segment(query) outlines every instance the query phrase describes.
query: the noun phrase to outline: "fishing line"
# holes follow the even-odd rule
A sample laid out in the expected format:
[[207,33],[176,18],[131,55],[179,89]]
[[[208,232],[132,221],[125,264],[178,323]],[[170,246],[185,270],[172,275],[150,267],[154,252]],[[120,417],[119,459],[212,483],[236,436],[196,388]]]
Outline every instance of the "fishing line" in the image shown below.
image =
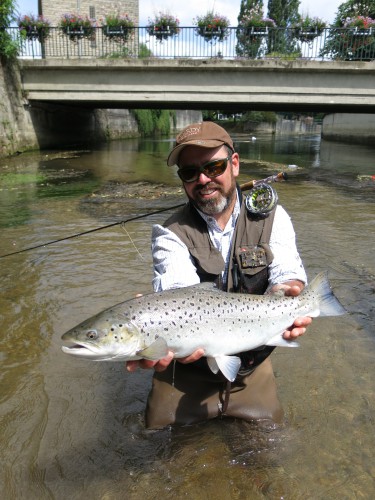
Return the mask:
[[125,220],[119,221],[92,229],[61,238],[50,241],[9,253],[8,254],[0,255],[0,258],[3,258],[14,255],[29,251],[54,244],[63,241],[75,238],[112,227],[136,220],[144,218],[178,208],[179,208],[186,204],[186,202],[180,204],[155,211],[130,218]]
[[[270,192],[273,188],[269,184],[287,179],[287,174],[283,172],[279,173],[260,180],[253,180],[240,185],[241,190],[251,190],[247,196],[252,202],[246,203],[248,211],[258,214],[267,214],[270,209],[270,205],[275,206],[275,196],[277,201],[277,196],[275,191],[273,195],[269,196]],[[109,228],[119,225],[123,227],[126,223],[162,213],[179,208],[185,205],[186,201],[179,204],[144,214],[132,217],[128,219],[112,223],[68,236],[43,243],[5,254],[0,255],[0,259],[51,245],[60,242],[68,240]],[[265,190],[267,193],[267,197],[264,196]]]
[[120,227],[125,233],[129,239],[134,248],[138,254],[140,256],[141,260],[145,261],[145,259],[139,251],[135,243],[130,235],[130,234],[127,230],[124,223],[122,223]]

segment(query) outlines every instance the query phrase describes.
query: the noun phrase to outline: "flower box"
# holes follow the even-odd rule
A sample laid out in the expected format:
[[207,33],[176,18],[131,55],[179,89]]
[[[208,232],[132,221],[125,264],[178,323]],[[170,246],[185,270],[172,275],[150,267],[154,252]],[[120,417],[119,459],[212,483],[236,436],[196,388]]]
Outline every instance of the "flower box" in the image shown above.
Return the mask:
[[313,41],[316,37],[320,35],[322,32],[315,27],[310,28],[296,29],[295,32],[300,41],[305,42],[309,42]]
[[43,42],[50,34],[50,22],[42,16],[26,15],[18,18],[18,25],[19,29],[22,34],[28,41],[37,40]]
[[86,17],[84,17],[74,14],[65,14],[60,21],[59,26],[63,34],[68,36],[72,41],[75,41],[82,38],[91,38],[94,34],[94,21]]
[[252,26],[246,28],[246,34],[249,36],[261,37],[269,34],[269,30],[268,26],[260,27],[262,26]]
[[154,19],[149,19],[149,23],[146,29],[148,34],[157,38],[160,42],[178,34],[180,31],[179,24],[179,20],[173,16],[168,13],[164,13],[160,12]]
[[221,42],[229,36],[229,20],[225,17],[211,11],[203,16],[198,16],[194,21],[196,28],[196,34],[203,37],[205,41],[213,43],[217,41]]
[[375,28],[372,27],[368,28],[367,28],[354,27],[350,29],[351,34],[354,36],[368,36],[375,35]]

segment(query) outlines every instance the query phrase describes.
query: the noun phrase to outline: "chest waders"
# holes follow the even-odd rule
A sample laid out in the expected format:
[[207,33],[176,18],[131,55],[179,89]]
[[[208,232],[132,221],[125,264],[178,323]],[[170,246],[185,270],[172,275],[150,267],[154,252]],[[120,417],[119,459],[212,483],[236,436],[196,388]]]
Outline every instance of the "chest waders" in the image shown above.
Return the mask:
[[[183,364],[175,360],[162,372],[154,372],[151,391],[148,398],[146,412],[146,427],[150,429],[162,428],[168,425],[184,425],[224,416],[244,419],[248,421],[265,419],[280,423],[283,417],[283,411],[277,396],[275,379],[269,355],[274,347],[266,347],[239,354],[242,362],[240,370],[234,382],[229,382],[219,373],[215,374],[209,369],[205,357],[193,363]],[[268,267],[273,258],[269,243],[275,209],[265,218],[250,214],[242,203],[232,242],[230,259],[231,267],[228,273],[228,281],[224,287],[220,281],[225,264],[220,252],[213,245],[208,234],[206,224],[194,207],[188,204],[166,221],[165,226],[174,232],[186,245],[194,261],[201,281],[214,281],[223,289],[234,292],[263,294],[268,286]]]

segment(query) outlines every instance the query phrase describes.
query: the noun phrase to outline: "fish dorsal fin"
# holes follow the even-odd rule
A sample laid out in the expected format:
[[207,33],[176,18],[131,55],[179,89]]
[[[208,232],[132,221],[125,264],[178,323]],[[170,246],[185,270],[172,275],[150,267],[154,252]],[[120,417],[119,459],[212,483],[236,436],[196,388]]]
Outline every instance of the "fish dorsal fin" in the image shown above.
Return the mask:
[[164,338],[158,337],[154,342],[147,347],[141,350],[137,351],[137,355],[143,358],[150,360],[158,360],[166,356],[167,356],[169,350],[168,345]]
[[212,367],[218,367],[222,373],[229,381],[233,382],[235,379],[239,370],[241,364],[241,360],[236,356],[231,356],[221,355],[214,358],[208,358],[208,363],[211,370],[215,373],[218,371],[214,371]]

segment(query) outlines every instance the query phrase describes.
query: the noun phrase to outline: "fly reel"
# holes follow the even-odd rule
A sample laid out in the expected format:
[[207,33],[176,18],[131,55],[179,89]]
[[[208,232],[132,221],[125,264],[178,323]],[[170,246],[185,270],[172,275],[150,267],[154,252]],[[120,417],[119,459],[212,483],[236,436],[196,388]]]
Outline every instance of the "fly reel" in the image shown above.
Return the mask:
[[245,205],[248,211],[253,214],[260,215],[268,215],[277,204],[278,200],[278,196],[276,191],[267,183],[262,182],[258,184],[251,189],[245,198]]

